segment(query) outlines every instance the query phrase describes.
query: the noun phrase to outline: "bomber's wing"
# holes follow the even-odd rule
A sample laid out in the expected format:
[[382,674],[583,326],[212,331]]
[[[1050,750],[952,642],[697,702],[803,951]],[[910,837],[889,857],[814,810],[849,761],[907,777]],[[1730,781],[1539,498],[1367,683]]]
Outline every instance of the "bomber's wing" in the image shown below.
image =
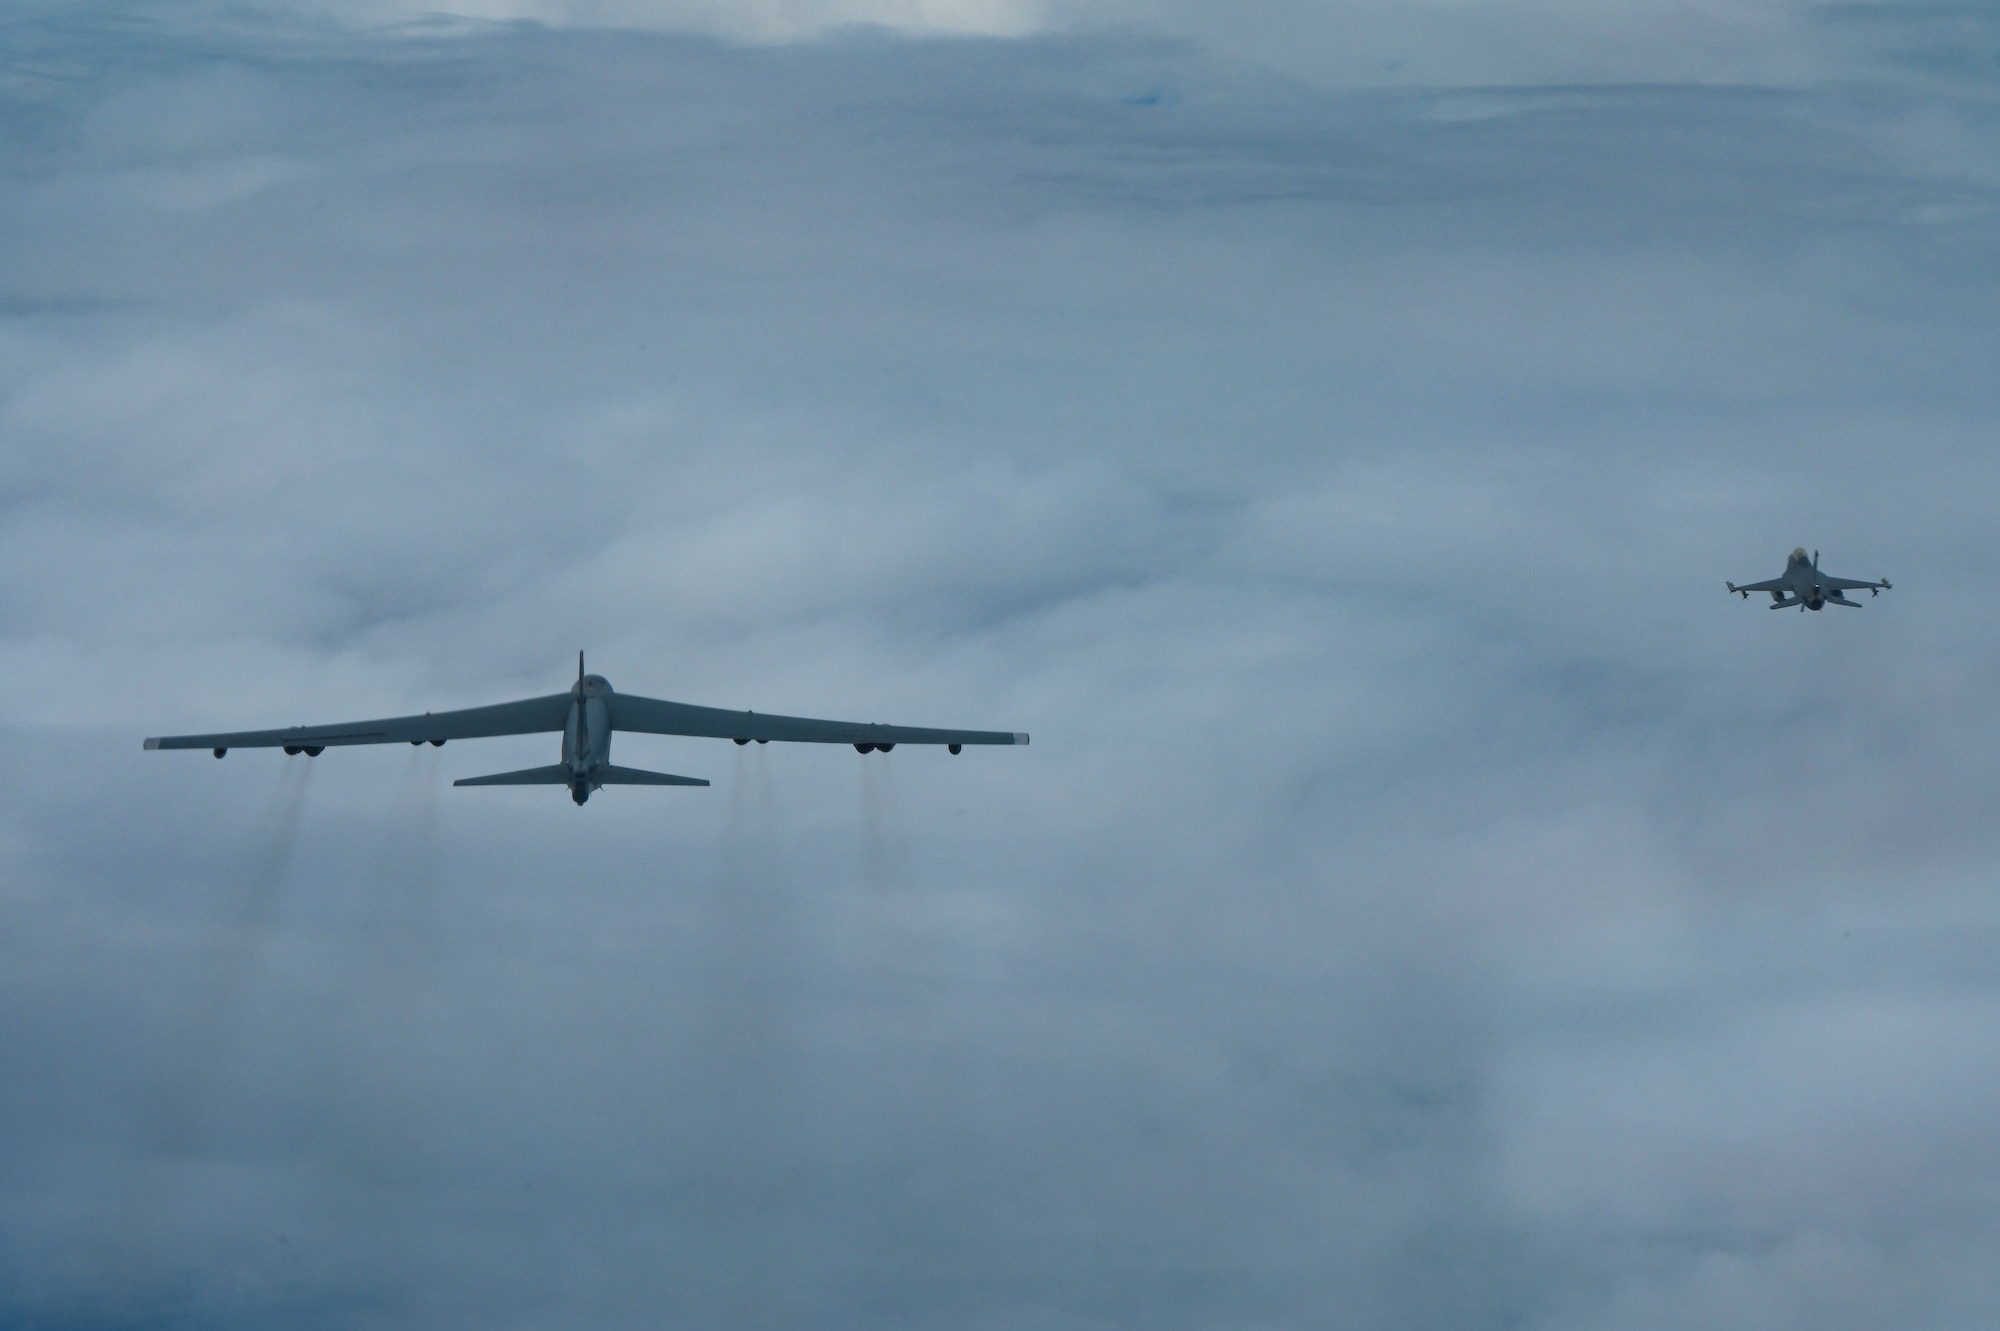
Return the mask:
[[750,740],[869,745],[915,744],[972,745],[1026,745],[1030,737],[1014,732],[937,729],[825,720],[716,709],[614,693],[610,701],[611,723],[615,730],[682,736],[726,738],[742,743]]
[[1829,590],[1840,591],[1858,589],[1890,589],[1890,584],[1886,579],[1878,581],[1860,581],[1834,577],[1821,574],[1818,579],[1819,585]]
[[213,749],[284,746],[294,748],[317,748],[325,746],[434,741],[560,731],[566,722],[572,695],[567,692],[533,699],[474,708],[351,723],[253,731],[146,738],[145,749]]
[[1731,583],[1726,583],[1730,591],[1734,593],[1761,592],[1787,590],[1790,584],[1784,579],[1780,578],[1751,584],[1738,585]]

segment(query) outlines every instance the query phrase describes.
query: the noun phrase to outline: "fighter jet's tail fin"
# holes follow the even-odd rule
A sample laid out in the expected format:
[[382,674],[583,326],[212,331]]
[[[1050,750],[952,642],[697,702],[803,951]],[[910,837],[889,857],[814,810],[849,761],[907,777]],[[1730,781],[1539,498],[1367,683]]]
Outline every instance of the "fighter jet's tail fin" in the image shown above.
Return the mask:
[[1775,600],[1770,608],[1777,609],[1799,605],[1801,601],[1796,597],[1787,597],[1783,599]]
[[568,770],[560,765],[547,766],[485,776],[454,780],[454,786],[533,785],[540,784],[567,785],[570,779]]
[[613,766],[607,766],[599,771],[596,779],[605,785],[618,784],[693,786],[708,786],[711,782],[702,779]]
[[1827,596],[1824,601],[1829,604],[1847,606],[1853,608],[1864,608],[1859,602],[1848,599],[1836,592]]

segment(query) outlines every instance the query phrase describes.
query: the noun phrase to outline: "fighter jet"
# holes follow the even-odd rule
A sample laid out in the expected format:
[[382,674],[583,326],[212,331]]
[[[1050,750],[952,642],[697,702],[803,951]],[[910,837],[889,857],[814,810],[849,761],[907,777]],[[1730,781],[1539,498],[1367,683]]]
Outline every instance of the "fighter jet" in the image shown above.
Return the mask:
[[1779,578],[1742,586],[1726,582],[1729,591],[1747,598],[1750,592],[1768,591],[1774,603],[1770,608],[1787,608],[1795,605],[1818,612],[1826,603],[1861,608],[1860,603],[1844,598],[1843,591],[1867,588],[1873,596],[1892,585],[1885,579],[1873,582],[1844,579],[1822,574],[1818,568],[1818,551],[1814,552],[1809,562],[1804,548],[1795,548],[1789,557],[1785,573]]
[[955,755],[966,745],[1027,745],[1029,735],[1010,732],[933,729],[823,720],[723,710],[616,693],[604,677],[586,673],[580,651],[577,682],[566,692],[520,701],[468,709],[343,724],[269,730],[146,738],[143,749],[209,749],[218,760],[234,747],[282,747],[285,753],[315,757],[329,746],[404,742],[442,746],[447,740],[561,731],[561,761],[555,765],[456,780],[454,786],[563,785],[578,806],[603,785],[708,786],[707,780],[614,766],[608,762],[613,731],[732,739],[738,745],[770,742],[851,743],[858,753],[888,753],[899,744],[942,744]]

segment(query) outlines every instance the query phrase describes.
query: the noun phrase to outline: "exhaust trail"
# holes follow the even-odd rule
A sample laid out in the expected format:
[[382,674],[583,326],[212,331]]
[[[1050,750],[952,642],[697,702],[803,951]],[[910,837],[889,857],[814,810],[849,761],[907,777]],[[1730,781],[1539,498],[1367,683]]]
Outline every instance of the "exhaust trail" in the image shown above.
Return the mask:
[[761,744],[747,750],[753,793],[752,805],[761,824],[771,836],[769,847],[775,858],[777,830],[780,826],[777,796],[767,749]]
[[429,747],[412,750],[375,823],[382,831],[370,856],[354,876],[350,953],[334,995],[343,1025],[367,1028],[355,1033],[362,1047],[374,1043],[369,1033],[377,1029],[395,1034],[407,1020],[410,1006],[427,979],[435,954],[435,910],[438,819],[437,792],[439,759]]
[[872,889],[884,890],[898,883],[904,875],[909,860],[909,827],[892,761],[863,759],[861,788],[864,880]]
[[907,968],[917,922],[911,918],[911,904],[905,887],[910,855],[909,825],[892,762],[864,757],[860,778],[860,901],[864,938],[862,983],[887,1001],[897,999],[898,978]]
[[187,1011],[180,1040],[169,1046],[161,1114],[156,1123],[155,1143],[168,1151],[199,1148],[202,1111],[211,1107],[242,1012],[245,995],[275,929],[284,884],[291,866],[314,767],[311,758],[286,761],[272,800],[252,837],[245,873],[225,901],[224,913],[206,950],[206,963]]
[[734,755],[719,872],[710,895],[708,914],[710,945],[706,952],[705,1037],[711,1048],[732,1050],[731,1061],[741,1065],[745,1052],[755,1049],[774,1051],[784,1043],[776,998],[777,985],[789,968],[791,948],[789,913],[778,866],[776,798],[764,752],[739,747]]
[[381,823],[385,831],[365,882],[360,917],[360,968],[371,979],[368,990],[400,1001],[410,999],[425,981],[435,953],[440,764],[437,750],[427,746],[412,750],[392,793]]
[[386,1289],[408,1291],[423,1288],[422,1244],[410,1242],[408,1196],[423,1185],[430,1125],[423,1110],[425,999],[437,969],[436,896],[440,758],[434,747],[412,748],[378,818],[382,832],[376,848],[355,874],[355,910],[336,989],[324,1096],[335,1104],[334,1115],[342,1123],[367,1125],[339,1142],[339,1164],[350,1178],[368,1183],[355,1197],[367,1224],[355,1238]]
[[[876,1166],[889,1177],[922,1177],[928,1138],[977,1139],[966,1127],[974,1117],[954,1035],[952,961],[937,951],[945,942],[934,917],[935,902],[913,873],[911,824],[893,756],[864,758],[859,786],[862,953],[856,960],[855,980],[866,1007],[862,1016],[875,1031],[873,1081],[893,1093],[877,1093],[870,1115],[884,1125],[910,1124],[910,1133],[888,1132],[888,1147]],[[892,1271],[908,1261],[909,1235],[899,1221],[897,1208],[857,1190],[844,1224],[857,1269]]]
[[100,1198],[98,1218],[85,1229],[98,1276],[93,1299],[107,1308],[166,1281],[182,1262],[172,1217],[175,1201],[174,1176],[210,1152],[212,1121],[225,1096],[229,1057],[239,1030],[246,996],[274,932],[311,784],[312,758],[288,759],[247,839],[240,870],[223,894],[222,910],[203,945],[194,949],[198,970],[178,1022],[164,1030],[148,1093],[142,1092],[140,1115]]
[[694,1122],[702,1171],[718,1200],[710,1219],[715,1238],[710,1276],[717,1306],[711,1320],[723,1326],[769,1326],[787,1320],[772,1272],[786,1264],[785,1242],[771,1224],[768,1199],[783,1192],[797,1151],[785,1119],[804,1069],[790,1004],[800,988],[796,920],[779,846],[778,796],[763,746],[744,746],[734,752],[721,853],[705,913],[707,940],[701,967],[701,1018],[696,1031],[698,1064],[707,1084]]

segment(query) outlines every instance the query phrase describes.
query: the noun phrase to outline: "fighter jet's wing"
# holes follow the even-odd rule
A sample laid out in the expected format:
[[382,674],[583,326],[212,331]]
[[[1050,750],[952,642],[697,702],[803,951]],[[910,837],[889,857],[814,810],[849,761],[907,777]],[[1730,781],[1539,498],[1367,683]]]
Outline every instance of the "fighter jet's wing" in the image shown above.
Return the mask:
[[770,741],[871,744],[1026,745],[1030,739],[1025,733],[919,728],[781,716],[702,707],[617,693],[610,700],[611,722],[615,730],[671,735]]
[[1854,589],[1889,588],[1890,584],[1886,580],[1878,581],[1861,581],[1839,578],[1821,574],[1818,579],[1819,585],[1830,590],[1840,591]]
[[1745,585],[1727,584],[1730,590],[1737,593],[1750,592],[1760,592],[1780,590],[1786,590],[1790,585],[1783,579],[1772,579],[1766,581]]
[[533,699],[475,708],[342,724],[241,732],[149,738],[143,742],[146,749],[209,749],[282,746],[319,748],[324,746],[433,741],[558,731],[563,730],[572,698],[568,692]]

